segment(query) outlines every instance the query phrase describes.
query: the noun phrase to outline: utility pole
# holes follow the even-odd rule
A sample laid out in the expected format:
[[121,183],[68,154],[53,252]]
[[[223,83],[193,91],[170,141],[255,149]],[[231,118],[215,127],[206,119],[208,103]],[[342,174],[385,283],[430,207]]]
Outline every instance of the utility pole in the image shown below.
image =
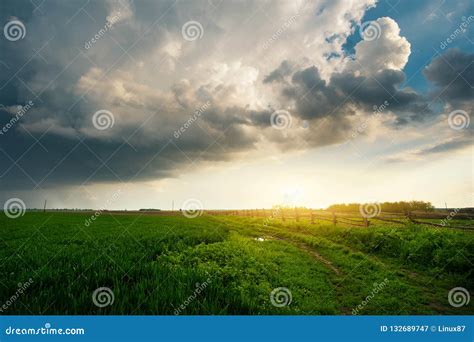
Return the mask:
[[43,212],[46,212],[46,207],[47,201],[45,198],[44,205]]

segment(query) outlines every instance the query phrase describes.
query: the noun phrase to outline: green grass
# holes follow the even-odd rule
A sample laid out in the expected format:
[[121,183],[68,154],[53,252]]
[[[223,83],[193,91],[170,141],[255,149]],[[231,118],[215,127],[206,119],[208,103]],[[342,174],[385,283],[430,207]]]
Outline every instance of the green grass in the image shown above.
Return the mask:
[[[358,314],[474,314],[474,301],[458,309],[448,303],[448,291],[456,286],[473,290],[474,234],[460,231],[381,223],[368,228],[337,226],[327,223],[294,222],[256,218],[224,216],[189,219],[181,216],[121,215],[102,214],[89,227],[85,223],[90,214],[28,212],[22,217],[14,220],[0,215],[0,308],[3,314],[312,314],[350,314],[359,306]],[[92,300],[93,292],[100,287],[109,287],[114,293],[114,304],[101,308],[97,307]],[[291,291],[292,303],[281,307],[274,306],[270,299],[271,292],[281,286]],[[24,283],[31,278],[33,282],[16,300],[10,300],[17,291],[19,282]]]

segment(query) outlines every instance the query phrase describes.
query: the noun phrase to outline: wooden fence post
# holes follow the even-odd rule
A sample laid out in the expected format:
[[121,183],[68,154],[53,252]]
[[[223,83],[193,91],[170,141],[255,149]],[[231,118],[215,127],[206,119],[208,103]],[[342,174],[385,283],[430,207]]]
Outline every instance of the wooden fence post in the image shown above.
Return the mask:
[[281,217],[283,222],[285,222],[284,210],[282,210],[281,213]]
[[296,207],[295,208],[295,218],[298,223],[299,220],[298,211]]
[[311,211],[310,213],[311,217],[311,224],[315,224],[314,215]]
[[337,223],[337,218],[335,213],[333,211],[333,224],[336,225]]
[[364,218],[364,225],[367,229],[369,226],[369,221],[365,216]]

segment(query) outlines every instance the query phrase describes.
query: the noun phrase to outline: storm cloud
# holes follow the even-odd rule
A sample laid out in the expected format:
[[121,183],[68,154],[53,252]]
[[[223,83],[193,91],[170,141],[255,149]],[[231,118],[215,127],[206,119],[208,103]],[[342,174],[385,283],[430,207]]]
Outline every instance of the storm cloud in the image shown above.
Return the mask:
[[[321,1],[297,6],[292,3],[222,2],[215,4],[207,1],[178,3],[170,1],[136,3],[127,1],[87,2],[68,4],[58,1],[50,1],[39,4],[8,1],[0,16],[3,23],[20,20],[26,27],[25,39],[15,41],[0,39],[0,128],[0,189],[34,189],[61,186],[168,178],[206,162],[227,162],[267,144],[284,151],[312,148],[345,142],[354,128],[354,118],[370,114],[375,106],[387,101],[391,104],[386,115],[395,115],[396,124],[402,126],[441,114],[430,109],[428,96],[403,86],[406,77],[402,69],[410,53],[410,46],[392,19],[384,18],[380,22],[384,29],[374,61],[379,69],[369,73],[371,42],[360,41],[352,63],[344,53],[344,39],[353,34],[367,9],[376,2]],[[442,95],[445,102],[472,99],[472,55],[456,50],[451,50],[433,60],[424,73],[433,86],[445,88]],[[272,113],[283,109],[289,112],[294,123],[283,132],[272,127]],[[280,21],[253,21],[251,16],[257,9],[285,22],[294,17],[277,39],[271,40],[281,27]],[[203,35],[195,40],[185,37],[184,25],[192,20],[200,22]],[[97,127],[97,112],[107,114],[108,128]],[[295,51],[291,47],[294,41],[305,39],[304,50]],[[34,104],[21,115],[17,115],[30,101]],[[339,56],[329,61],[327,55]],[[343,37],[332,41],[329,36]],[[384,63],[388,58],[397,63]]]

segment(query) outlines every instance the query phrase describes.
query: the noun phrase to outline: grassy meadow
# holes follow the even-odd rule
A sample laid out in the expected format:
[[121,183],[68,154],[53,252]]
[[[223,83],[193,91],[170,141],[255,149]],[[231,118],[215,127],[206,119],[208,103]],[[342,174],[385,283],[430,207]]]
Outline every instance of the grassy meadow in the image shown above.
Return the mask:
[[[474,233],[429,227],[413,224],[405,226],[388,223],[374,223],[369,228],[343,226],[321,221],[311,224],[308,219],[299,221],[231,216],[203,216],[191,219],[181,216],[163,216],[140,213],[124,215],[104,212],[89,224],[85,224],[92,213],[29,212],[14,220],[0,215],[0,305],[5,302],[1,314],[182,314],[257,315],[268,314],[313,315],[390,314],[474,314],[474,300],[462,307],[453,307],[448,301],[448,292],[454,287],[474,288]],[[113,293],[113,302],[101,307],[93,303],[94,290],[107,286]],[[291,297],[282,306],[272,303],[272,290],[286,288]],[[30,280],[31,284],[14,300],[10,299],[18,292],[19,284]]]

